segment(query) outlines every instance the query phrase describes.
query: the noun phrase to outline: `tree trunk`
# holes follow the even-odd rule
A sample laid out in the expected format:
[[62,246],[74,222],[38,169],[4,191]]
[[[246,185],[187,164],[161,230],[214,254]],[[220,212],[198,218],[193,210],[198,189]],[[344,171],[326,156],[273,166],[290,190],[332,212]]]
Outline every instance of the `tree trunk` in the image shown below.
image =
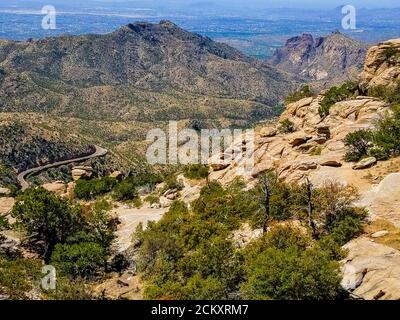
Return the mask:
[[313,217],[313,212],[312,193],[312,185],[307,177],[307,195],[308,211],[307,209],[308,217],[308,224],[312,231],[312,235],[314,239],[318,239],[318,235],[315,224],[312,217]]

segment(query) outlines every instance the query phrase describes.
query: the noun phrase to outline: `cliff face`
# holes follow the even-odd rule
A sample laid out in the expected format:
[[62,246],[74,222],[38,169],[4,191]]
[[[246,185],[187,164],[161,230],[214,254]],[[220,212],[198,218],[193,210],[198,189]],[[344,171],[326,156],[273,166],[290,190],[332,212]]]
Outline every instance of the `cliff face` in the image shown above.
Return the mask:
[[347,37],[339,32],[335,32],[328,36],[316,38],[309,34],[304,34],[300,36],[289,39],[284,47],[277,50],[271,60],[272,64],[280,69],[300,76],[304,82],[311,82],[318,88],[326,88],[344,81],[351,80],[355,80],[362,68],[367,49],[366,45]]
[[365,90],[378,86],[393,86],[396,82],[400,80],[400,39],[393,39],[377,45],[370,48],[366,57],[364,68],[360,76],[361,87]]

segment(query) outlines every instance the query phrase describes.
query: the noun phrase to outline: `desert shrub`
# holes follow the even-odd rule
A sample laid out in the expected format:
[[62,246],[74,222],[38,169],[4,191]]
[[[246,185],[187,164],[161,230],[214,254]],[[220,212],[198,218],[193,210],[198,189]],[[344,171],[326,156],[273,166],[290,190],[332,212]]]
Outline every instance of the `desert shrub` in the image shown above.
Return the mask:
[[113,257],[113,258],[110,265],[110,269],[115,272],[121,272],[125,270],[129,267],[130,264],[128,260],[124,254],[118,254]]
[[396,81],[398,82],[394,85],[396,86],[388,86],[380,85],[373,87],[368,90],[368,95],[379,98],[392,104],[400,104],[400,81]]
[[295,131],[295,127],[293,122],[288,119],[286,119],[281,122],[280,121],[280,126],[279,128],[282,133],[290,133]]
[[350,213],[335,223],[333,228],[331,229],[330,234],[332,238],[337,244],[341,245],[345,244],[354,238],[355,238],[363,233],[363,221],[365,217],[364,215],[355,213],[355,209],[352,209]]
[[387,61],[391,64],[399,63],[400,61],[400,50],[395,47],[391,46],[390,46],[386,48],[385,49],[383,53],[384,53],[386,60]]
[[338,183],[333,182],[329,182],[314,192],[313,199],[315,214],[315,220],[320,227],[319,233],[322,235],[329,235],[341,245],[352,239],[360,234],[366,215],[365,211],[354,207],[353,203],[358,200],[359,195],[356,189],[352,186],[344,186]]
[[341,281],[338,263],[330,259],[329,255],[318,247],[302,250],[296,247],[291,247],[283,249],[279,249],[272,247],[260,253],[257,257],[246,262],[245,268],[246,272],[246,279],[241,286],[241,292],[246,299],[268,299],[291,300],[324,300],[337,299],[342,292],[340,282]]
[[289,104],[295,102],[296,102],[304,98],[311,97],[313,96],[313,93],[309,85],[305,85],[299,90],[289,94],[285,99],[285,104]]
[[0,184],[6,187],[15,189],[18,185],[18,183],[16,177],[16,173],[14,169],[12,167],[3,165],[0,164]]
[[202,179],[207,178],[207,177],[209,174],[209,170],[208,166],[199,164],[193,164],[186,166],[184,169],[184,176],[189,179]]
[[361,130],[348,134],[345,139],[345,144],[350,148],[345,157],[345,161],[357,161],[366,156],[373,156],[380,160],[386,160],[392,156],[396,156],[400,154],[400,105],[396,105],[392,107],[393,113],[384,115],[378,123],[375,131]]
[[306,233],[308,232],[297,227],[289,225],[278,225],[272,228],[272,230],[264,236],[264,241],[267,247],[273,247],[279,249],[284,249],[295,246],[299,248],[305,249],[311,245],[312,241],[311,237]]
[[[260,177],[261,180],[266,179],[269,181],[269,190],[270,194],[269,205],[269,211],[270,215],[267,219],[278,221],[287,220],[293,217],[295,213],[306,210],[306,198],[305,189],[300,186],[287,184],[280,181],[274,171],[265,173],[265,176]],[[255,196],[261,206],[259,208],[252,217],[253,226],[257,227],[261,227],[265,218],[265,211],[266,209],[264,205],[265,193],[262,184],[258,184],[254,190]]]
[[81,234],[85,233],[86,235],[79,242],[92,242],[96,243],[100,245],[106,249],[110,248],[115,238],[115,232],[117,228],[118,221],[109,214],[109,210],[111,209],[110,205],[107,201],[103,200],[97,200],[94,204],[92,209],[90,212],[86,213],[84,221],[77,234],[75,234],[67,239],[67,243],[78,243],[77,239],[73,240],[76,236],[77,238],[80,231]]
[[30,237],[30,242],[34,244],[36,249],[46,258],[48,258],[56,244],[65,241],[69,235],[74,232],[80,224],[80,207],[72,205],[66,200],[60,198],[42,188],[30,189],[18,197],[12,211],[12,215],[16,220],[16,226],[24,230]]
[[178,191],[183,189],[184,186],[183,185],[179,180],[178,182],[176,175],[172,174],[170,174],[165,178],[164,183],[165,184],[161,191],[161,193],[163,193],[169,190],[174,190],[174,189],[178,190]]
[[371,147],[373,138],[373,133],[369,130],[361,130],[354,132],[350,133],[345,137],[344,142],[346,146],[351,149],[345,154],[345,160],[350,162],[354,161],[355,162],[368,155],[368,152]]
[[0,216],[0,231],[3,231],[8,229],[9,228],[9,224],[7,218],[3,217],[4,216]]
[[386,115],[379,121],[377,130],[374,133],[374,145],[382,152],[378,153],[381,155],[380,158],[388,158],[388,156],[396,156],[400,154],[400,105],[396,105],[392,108],[394,113],[390,115]]
[[47,300],[54,300],[58,301],[65,300],[69,301],[84,300],[92,300],[98,298],[92,294],[90,288],[87,284],[83,279],[72,280],[64,276],[58,276],[57,281],[56,290],[49,290],[42,293],[42,299]]
[[154,204],[158,204],[160,202],[160,198],[158,196],[154,195],[149,195],[145,197],[144,201],[150,204],[150,205]]
[[117,184],[114,188],[113,191],[113,197],[117,200],[121,201],[128,200],[132,200],[137,197],[136,183],[131,179],[125,179]]
[[30,246],[43,256],[46,262],[54,263],[60,272],[71,277],[87,277],[104,268],[106,259],[110,252],[111,245],[115,237],[116,221],[108,215],[109,205],[106,201],[98,201],[94,204],[92,209],[88,209],[84,212],[82,207],[71,203],[42,188],[28,190],[19,196],[11,214],[16,218],[16,227],[21,229],[26,233]]
[[326,92],[320,106],[319,113],[321,117],[325,117],[329,115],[329,111],[332,106],[336,103],[347,99],[358,94],[358,84],[354,82],[347,82],[342,85],[338,87],[333,87]]
[[99,196],[107,193],[111,191],[117,183],[116,178],[107,177],[99,178],[88,180],[81,179],[77,181],[74,190],[75,195],[79,199],[92,200]]
[[133,175],[127,178],[127,179],[131,180],[133,184],[137,187],[148,186],[150,190],[154,188],[156,184],[160,183],[164,180],[163,179],[162,175],[159,174],[152,171],[144,171],[146,172],[141,172]]
[[99,272],[105,270],[107,255],[105,249],[100,245],[96,243],[85,243],[73,244],[57,244],[51,256],[51,263],[61,275],[68,276],[75,278],[81,277],[82,278],[90,278],[94,276]]
[[227,190],[217,183],[214,182],[203,188],[199,200],[193,204],[193,210],[189,211],[185,204],[181,202],[174,202],[169,210],[158,223],[151,223],[145,231],[139,231],[137,237],[142,244],[139,253],[138,266],[149,285],[146,290],[145,297],[153,299],[157,298],[192,299],[198,294],[197,298],[209,296],[218,299],[227,299],[230,292],[236,291],[241,274],[240,255],[234,248],[231,242],[227,239],[229,232],[238,226],[237,221],[246,214],[248,206],[244,204],[245,197],[239,195],[238,185],[233,186],[231,190]]
[[37,260],[24,259],[20,258],[15,259],[11,259],[0,253],[0,294],[4,295],[11,300],[19,300],[28,299],[27,294],[30,291],[35,288],[35,285],[41,277],[41,262]]

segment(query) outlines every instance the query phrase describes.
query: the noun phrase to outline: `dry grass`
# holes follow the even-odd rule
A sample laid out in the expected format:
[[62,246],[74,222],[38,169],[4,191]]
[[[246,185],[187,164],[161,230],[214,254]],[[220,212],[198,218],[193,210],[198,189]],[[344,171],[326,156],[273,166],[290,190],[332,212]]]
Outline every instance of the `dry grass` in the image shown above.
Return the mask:
[[392,223],[382,219],[377,220],[372,222],[365,227],[365,233],[369,236],[376,232],[385,230],[389,232],[389,234],[385,236],[378,238],[374,238],[375,242],[384,245],[391,247],[395,249],[400,250],[400,228],[395,227]]
[[373,184],[375,184],[379,183],[388,175],[392,173],[400,172],[400,157],[396,157],[389,160],[388,161],[378,162],[378,164],[372,168],[367,170],[365,175],[363,178],[369,182]]

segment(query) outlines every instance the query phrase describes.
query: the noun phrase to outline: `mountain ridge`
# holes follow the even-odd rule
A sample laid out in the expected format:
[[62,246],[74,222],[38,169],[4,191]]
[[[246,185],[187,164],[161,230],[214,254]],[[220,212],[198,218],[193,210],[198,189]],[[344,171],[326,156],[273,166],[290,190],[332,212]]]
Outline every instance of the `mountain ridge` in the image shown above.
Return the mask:
[[[261,110],[262,118],[272,112],[271,107],[281,102],[284,95],[292,89],[293,77],[276,69],[268,64],[246,56],[228,45],[217,43],[206,37],[188,32],[169,21],[162,21],[158,24],[144,23],[128,24],[111,33],[103,35],[65,36],[20,42],[4,41],[0,42],[0,67],[3,72],[0,81],[0,93],[12,99],[0,99],[0,110],[5,111],[13,110],[60,113],[64,115],[78,116],[88,110],[93,117],[102,110],[102,116],[120,119],[125,118],[138,120],[135,115],[151,114],[148,120],[152,121],[163,118],[155,109],[162,107],[166,113],[172,104],[167,101],[176,98],[175,108],[179,112],[171,113],[181,118],[192,118],[201,113],[202,102],[197,98],[206,96],[215,99],[230,99],[250,103],[250,113],[256,109]],[[217,116],[229,118],[223,103],[216,101]],[[13,98],[37,101],[36,105],[19,107]],[[193,105],[189,109],[181,94],[192,101]],[[103,95],[103,101],[96,101],[96,106],[92,105],[90,99],[97,99]],[[137,97],[146,92],[145,96],[138,99],[155,101],[138,101]],[[206,109],[204,119],[211,113]],[[85,110],[76,105],[85,104]],[[116,93],[121,97],[115,98]]]

